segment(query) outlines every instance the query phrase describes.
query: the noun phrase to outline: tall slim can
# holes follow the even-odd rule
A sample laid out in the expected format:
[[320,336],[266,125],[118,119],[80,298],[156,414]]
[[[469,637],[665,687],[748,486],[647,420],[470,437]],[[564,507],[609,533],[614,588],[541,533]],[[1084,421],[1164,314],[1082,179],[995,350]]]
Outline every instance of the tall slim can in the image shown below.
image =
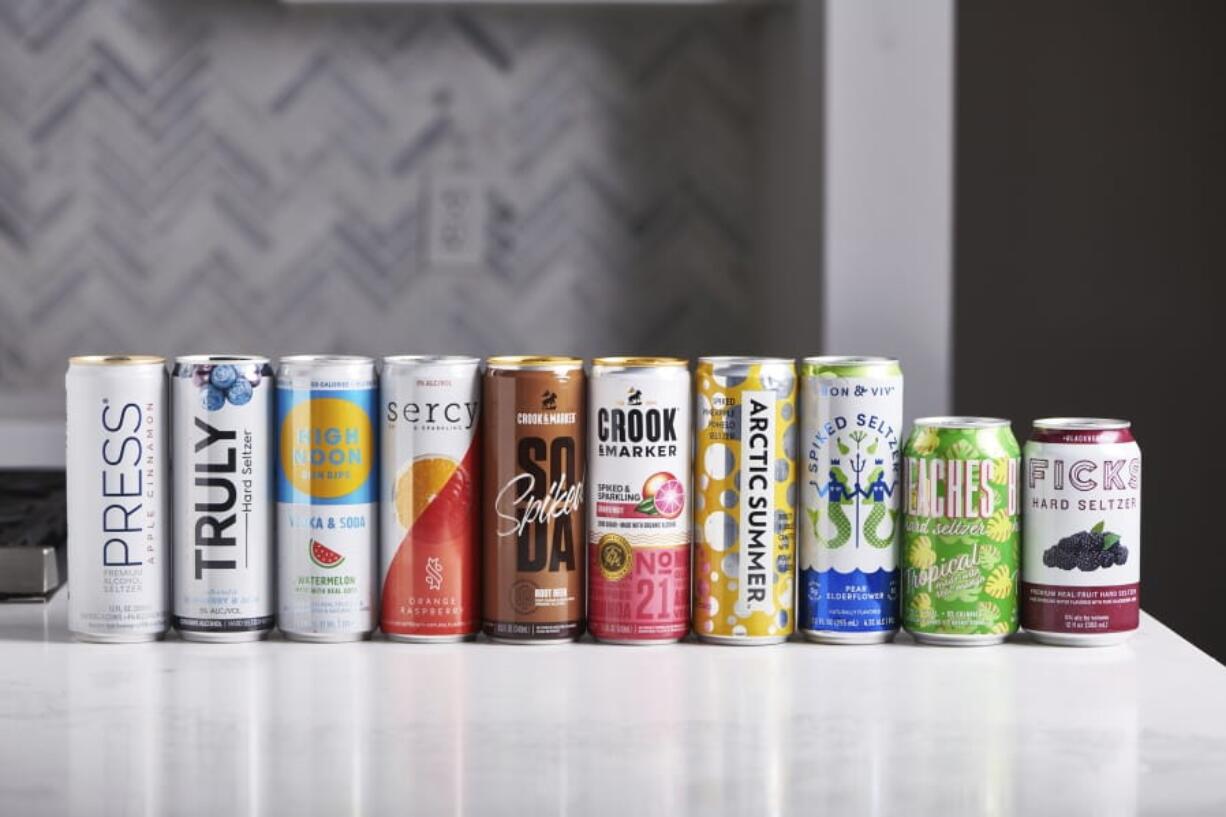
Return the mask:
[[369,637],[377,624],[378,563],[377,554],[378,451],[376,413],[378,385],[371,357],[301,355],[281,359],[277,382],[277,427],[279,454],[277,465],[278,627],[290,639],[319,642],[351,641]]
[[695,541],[693,618],[696,635],[707,642],[736,645],[780,644],[794,631],[795,517],[798,500],[796,486],[796,453],[799,422],[796,411],[797,377],[792,359],[742,357],[703,357],[697,367],[694,537]]
[[72,357],[66,376],[67,428],[68,606],[69,630],[79,640],[101,642],[138,642],[162,638],[169,624],[170,582],[168,475],[168,420],[165,360],[157,356],[115,356]]
[[171,379],[174,520],[175,542],[174,623],[184,640],[229,643],[266,638],[275,622],[273,512],[272,370],[266,357],[234,355],[195,355],[176,358]]

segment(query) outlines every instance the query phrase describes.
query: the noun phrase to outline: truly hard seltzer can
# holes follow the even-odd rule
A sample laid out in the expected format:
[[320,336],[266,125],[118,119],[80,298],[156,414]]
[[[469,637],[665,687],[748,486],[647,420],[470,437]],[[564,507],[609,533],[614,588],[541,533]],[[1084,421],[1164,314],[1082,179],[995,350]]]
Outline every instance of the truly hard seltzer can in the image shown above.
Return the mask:
[[1018,628],[1017,593],[1020,531],[1019,448],[1006,419],[975,417],[935,417],[916,420],[905,448],[905,513],[903,595],[903,625],[921,643],[971,646],[1000,643]]
[[903,412],[903,376],[897,360],[888,357],[806,357],[801,366],[802,413],[801,430],[802,506],[798,616],[800,629],[812,641],[839,644],[875,643],[890,640],[899,627],[898,545],[902,529],[899,511],[901,492],[900,470]]
[[162,638],[169,624],[170,580],[168,473],[169,466],[167,394],[165,360],[159,356],[78,356],[71,359],[66,376],[67,449],[66,453],[68,584],[68,616],[70,632],[80,640],[102,642],[137,642]]
[[397,356],[384,358],[381,380],[381,545],[382,585],[380,626],[389,639],[405,641],[459,641],[473,638],[480,629],[479,579],[480,571],[480,362],[477,358],[453,356]]
[[1139,625],[1139,591],[1141,544],[1141,453],[1127,420],[1092,418],[1051,418],[1035,420],[1031,437],[1024,447],[1024,490],[1021,615],[1023,627],[1039,642],[1077,646],[1098,646],[1118,643],[1130,637]]
[[704,357],[699,360],[696,373],[696,434],[694,524],[695,547],[693,620],[695,633],[704,641],[738,645],[783,643],[794,630],[794,602],[797,419],[796,412],[797,379],[793,360],[749,357]]
[[634,645],[668,643],[686,637],[690,627],[691,515],[690,511],[691,383],[687,360],[664,357],[609,357],[593,360],[589,396],[589,468],[588,537],[589,559],[588,628],[601,641]]
[[298,640],[324,642],[356,640],[369,637],[377,622],[377,523],[378,480],[376,428],[377,381],[370,357],[305,355],[282,358],[277,380],[277,424],[279,443],[277,486],[278,561],[278,626],[287,637]]
[[572,641],[584,632],[585,377],[581,360],[572,357],[505,356],[489,358],[483,385],[484,455],[483,522],[483,613],[485,634],[496,641],[537,644]]
[[272,435],[273,377],[268,358],[255,356],[199,355],[176,358],[171,380],[175,565],[174,570],[174,624],[186,641],[229,642],[255,640],[266,636],[275,622],[274,554],[272,500],[273,439]]

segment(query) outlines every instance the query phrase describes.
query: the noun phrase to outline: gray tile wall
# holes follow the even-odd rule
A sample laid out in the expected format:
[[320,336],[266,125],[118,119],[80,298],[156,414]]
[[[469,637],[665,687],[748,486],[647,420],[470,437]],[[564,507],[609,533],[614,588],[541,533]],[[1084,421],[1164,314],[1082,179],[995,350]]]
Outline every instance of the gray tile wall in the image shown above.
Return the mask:
[[702,9],[601,10],[289,8],[266,2],[161,0],[3,0],[0,4],[0,394],[36,393],[58,404],[66,356],[103,351],[411,352],[415,351],[612,353],[658,351],[685,354],[735,350],[748,325],[743,307],[751,280],[756,87],[755,12]]

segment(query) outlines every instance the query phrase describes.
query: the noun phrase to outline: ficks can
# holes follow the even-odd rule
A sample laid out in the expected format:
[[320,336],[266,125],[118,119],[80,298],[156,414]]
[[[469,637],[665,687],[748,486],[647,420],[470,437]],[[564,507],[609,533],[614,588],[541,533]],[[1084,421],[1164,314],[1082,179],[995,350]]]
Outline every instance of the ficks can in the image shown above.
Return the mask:
[[890,640],[899,627],[898,545],[902,530],[899,517],[903,406],[903,377],[897,359],[872,357],[811,357],[802,361],[802,514],[798,607],[799,627],[810,641],[840,644],[875,643]]
[[450,356],[398,356],[384,358],[381,380],[381,563],[382,567],[381,628],[390,639],[405,641],[458,641],[473,638],[480,628],[479,575],[480,362],[477,358]]
[[555,643],[577,639],[584,630],[584,583],[585,379],[581,360],[573,357],[490,357],[483,384],[484,449],[483,508],[483,613],[485,633],[494,640],[516,643]]
[[916,420],[904,451],[906,488],[903,590],[903,625],[919,642],[970,646],[999,643],[1018,628],[1017,589],[1019,561],[1019,447],[1006,419],[975,417],[935,417]]
[[589,588],[588,628],[601,641],[626,644],[658,644],[681,640],[690,630],[691,515],[690,511],[691,383],[687,360],[663,357],[609,357],[593,360],[589,400],[589,484],[592,490],[588,505]]
[[1139,623],[1141,453],[1126,420],[1090,418],[1054,418],[1037,420],[1024,450],[1024,488],[1021,625],[1041,642],[1063,645],[1096,646],[1118,643],[1132,635]]
[[305,355],[282,358],[277,380],[277,420],[279,455],[277,464],[278,626],[287,637],[298,640],[332,642],[368,638],[376,625],[377,568],[376,543],[378,483],[376,428],[377,383],[372,359],[366,357]]
[[200,355],[176,358],[171,380],[174,535],[174,624],[185,640],[216,642],[248,641],[265,637],[275,624],[274,555],[272,508],[272,371],[267,358],[254,356]]
[[793,360],[745,357],[703,357],[697,365],[694,530],[695,543],[693,620],[695,633],[704,641],[741,645],[773,644],[785,641],[794,629],[794,602],[797,419],[796,414],[797,379]]
[[71,358],[66,376],[67,456],[68,615],[70,632],[81,641],[130,642],[154,640],[163,636],[169,624],[170,578],[168,476],[169,472],[167,386],[164,358],[151,356],[84,356]]

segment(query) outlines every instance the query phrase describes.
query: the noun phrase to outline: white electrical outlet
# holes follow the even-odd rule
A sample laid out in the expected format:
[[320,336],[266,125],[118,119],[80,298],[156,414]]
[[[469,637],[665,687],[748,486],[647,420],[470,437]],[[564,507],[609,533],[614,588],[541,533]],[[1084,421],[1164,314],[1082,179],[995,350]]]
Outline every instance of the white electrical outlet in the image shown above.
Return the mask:
[[431,265],[477,267],[484,263],[487,203],[483,185],[476,178],[464,176],[448,176],[437,179],[430,185],[428,217],[428,257]]

